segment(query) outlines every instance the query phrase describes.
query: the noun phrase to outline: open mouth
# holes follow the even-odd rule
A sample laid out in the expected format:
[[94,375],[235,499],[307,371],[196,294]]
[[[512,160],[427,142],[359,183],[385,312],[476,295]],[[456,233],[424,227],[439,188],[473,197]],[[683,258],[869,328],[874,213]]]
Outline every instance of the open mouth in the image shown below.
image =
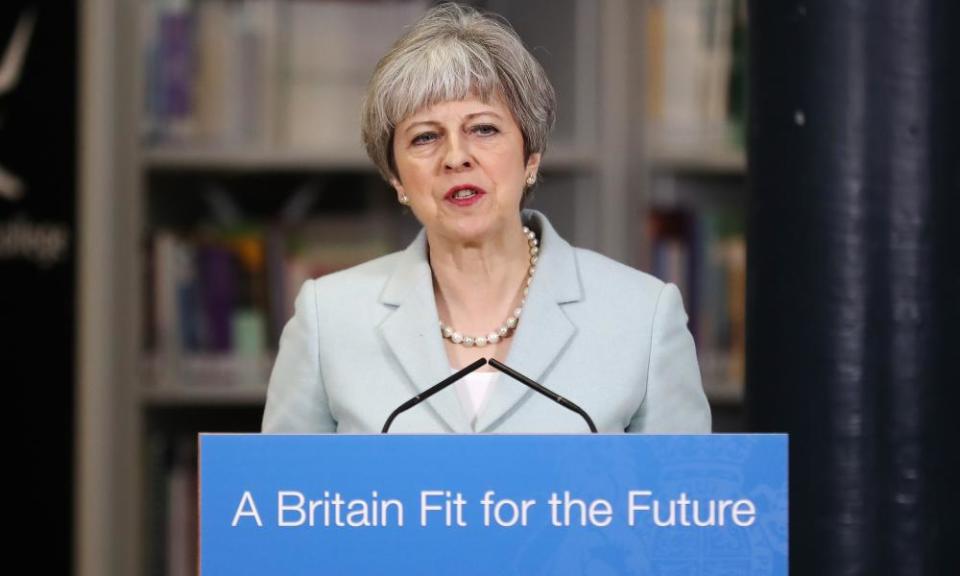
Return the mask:
[[458,205],[468,205],[480,199],[487,192],[481,188],[473,185],[459,185],[451,188],[445,195],[445,199]]
[[477,190],[469,189],[462,189],[453,194],[452,198],[457,199],[463,199],[472,197],[478,194]]

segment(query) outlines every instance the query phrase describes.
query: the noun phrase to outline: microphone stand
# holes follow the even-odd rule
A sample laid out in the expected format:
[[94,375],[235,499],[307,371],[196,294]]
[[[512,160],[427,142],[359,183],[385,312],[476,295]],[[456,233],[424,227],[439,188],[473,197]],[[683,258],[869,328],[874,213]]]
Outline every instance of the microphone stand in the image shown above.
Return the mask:
[[386,434],[397,416],[424,401],[449,386],[463,377],[488,363],[498,370],[564,407],[578,414],[586,421],[591,433],[599,432],[588,414],[576,404],[500,362],[494,359],[481,358],[400,405],[390,414],[380,432]]

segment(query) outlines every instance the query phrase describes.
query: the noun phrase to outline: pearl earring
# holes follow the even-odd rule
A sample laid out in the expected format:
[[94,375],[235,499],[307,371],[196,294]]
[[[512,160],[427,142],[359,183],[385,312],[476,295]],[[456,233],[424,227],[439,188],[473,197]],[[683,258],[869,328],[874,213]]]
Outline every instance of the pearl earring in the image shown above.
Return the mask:
[[399,198],[399,203],[406,205],[410,202],[408,198],[405,194],[401,194]]
[[529,186],[533,186],[535,184],[536,180],[536,174],[532,174],[528,176],[526,180],[526,184]]

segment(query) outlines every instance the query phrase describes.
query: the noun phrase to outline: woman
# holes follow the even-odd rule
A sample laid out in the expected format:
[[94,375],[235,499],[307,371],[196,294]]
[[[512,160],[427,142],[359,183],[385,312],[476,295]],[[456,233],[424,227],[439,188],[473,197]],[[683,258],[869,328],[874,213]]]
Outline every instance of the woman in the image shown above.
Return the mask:
[[[520,209],[536,179],[556,109],[553,90],[542,69],[507,24],[464,7],[446,3],[429,11],[378,64],[363,105],[363,139],[369,156],[397,193],[398,202],[411,210],[424,228],[408,249],[304,284],[297,299],[295,315],[285,328],[270,383],[263,421],[264,432],[377,432],[395,407],[480,357],[495,358],[579,404],[603,432],[709,433],[710,411],[702,390],[694,346],[677,288],[589,251],[571,248],[540,213]],[[584,420],[516,382],[488,371],[477,372],[396,419],[391,432],[586,432]]]

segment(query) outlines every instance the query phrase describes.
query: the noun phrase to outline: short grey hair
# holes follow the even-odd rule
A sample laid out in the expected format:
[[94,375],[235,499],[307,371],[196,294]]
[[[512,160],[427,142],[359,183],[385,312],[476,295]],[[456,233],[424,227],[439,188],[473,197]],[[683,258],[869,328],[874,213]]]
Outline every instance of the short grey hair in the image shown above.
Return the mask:
[[532,154],[545,152],[549,133],[555,121],[556,99],[554,90],[539,62],[531,55],[509,23],[498,15],[481,13],[473,8],[446,2],[431,9],[397,41],[391,50],[380,60],[370,81],[362,106],[362,140],[368,155],[387,181],[398,177],[393,156],[393,139],[397,125],[412,114],[437,103],[460,100],[473,96],[487,102],[499,97],[511,111],[523,134],[525,160]]

